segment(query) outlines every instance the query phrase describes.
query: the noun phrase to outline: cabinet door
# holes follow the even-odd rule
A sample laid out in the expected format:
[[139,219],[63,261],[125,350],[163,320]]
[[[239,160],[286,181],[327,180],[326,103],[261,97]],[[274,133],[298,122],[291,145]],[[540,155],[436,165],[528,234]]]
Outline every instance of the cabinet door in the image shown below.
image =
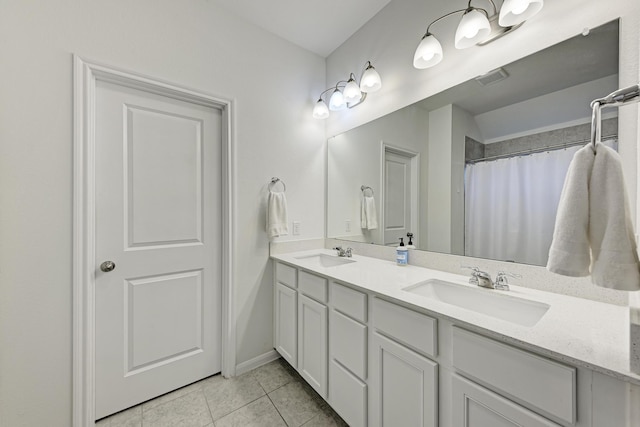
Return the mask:
[[558,427],[558,425],[476,384],[454,374],[453,379],[453,427]]
[[384,426],[389,427],[404,426],[436,427],[438,422],[437,408],[438,372],[438,364],[377,333],[374,333],[372,345],[371,374],[371,387],[370,418],[373,426]]
[[276,283],[274,291],[275,296],[274,319],[274,344],[275,348],[285,360],[295,368],[297,365],[297,307],[296,300],[297,292],[294,290],[280,283]]
[[327,307],[301,294],[298,297],[298,371],[301,375],[323,398],[327,399],[327,361],[328,355],[327,334],[328,328],[327,311]]

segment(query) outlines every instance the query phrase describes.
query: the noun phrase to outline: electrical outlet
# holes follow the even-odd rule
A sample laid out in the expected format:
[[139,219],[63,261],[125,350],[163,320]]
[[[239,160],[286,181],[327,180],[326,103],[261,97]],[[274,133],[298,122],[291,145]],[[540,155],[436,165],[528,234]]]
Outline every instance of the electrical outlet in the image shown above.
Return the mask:
[[346,220],[345,223],[345,231],[347,232],[351,232],[351,220]]
[[300,235],[300,231],[301,223],[300,221],[293,221],[293,230],[292,234],[295,235]]

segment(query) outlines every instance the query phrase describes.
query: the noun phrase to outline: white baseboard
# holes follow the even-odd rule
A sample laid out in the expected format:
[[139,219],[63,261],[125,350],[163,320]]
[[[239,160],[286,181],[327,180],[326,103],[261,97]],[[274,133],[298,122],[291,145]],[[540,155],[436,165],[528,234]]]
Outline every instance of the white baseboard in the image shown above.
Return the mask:
[[236,375],[238,376],[249,371],[268,363],[281,357],[275,350],[270,350],[270,351],[249,360],[236,365]]

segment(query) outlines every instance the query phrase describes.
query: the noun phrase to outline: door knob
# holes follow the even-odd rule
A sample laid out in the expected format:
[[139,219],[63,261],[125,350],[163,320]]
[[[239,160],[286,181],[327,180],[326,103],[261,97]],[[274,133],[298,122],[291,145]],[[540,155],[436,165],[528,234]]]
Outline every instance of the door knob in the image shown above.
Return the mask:
[[106,272],[110,272],[114,270],[116,265],[115,264],[113,261],[104,261],[100,266],[101,271]]

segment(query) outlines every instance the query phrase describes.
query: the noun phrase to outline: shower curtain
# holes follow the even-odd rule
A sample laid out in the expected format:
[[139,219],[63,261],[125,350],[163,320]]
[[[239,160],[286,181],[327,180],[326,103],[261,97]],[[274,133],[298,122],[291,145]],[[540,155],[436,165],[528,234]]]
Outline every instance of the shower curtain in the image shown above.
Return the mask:
[[[465,165],[465,255],[469,256],[538,265],[546,265],[554,228],[556,213],[566,173],[574,153],[582,147],[576,146],[569,148]],[[617,148],[616,141],[607,141],[607,145]]]

